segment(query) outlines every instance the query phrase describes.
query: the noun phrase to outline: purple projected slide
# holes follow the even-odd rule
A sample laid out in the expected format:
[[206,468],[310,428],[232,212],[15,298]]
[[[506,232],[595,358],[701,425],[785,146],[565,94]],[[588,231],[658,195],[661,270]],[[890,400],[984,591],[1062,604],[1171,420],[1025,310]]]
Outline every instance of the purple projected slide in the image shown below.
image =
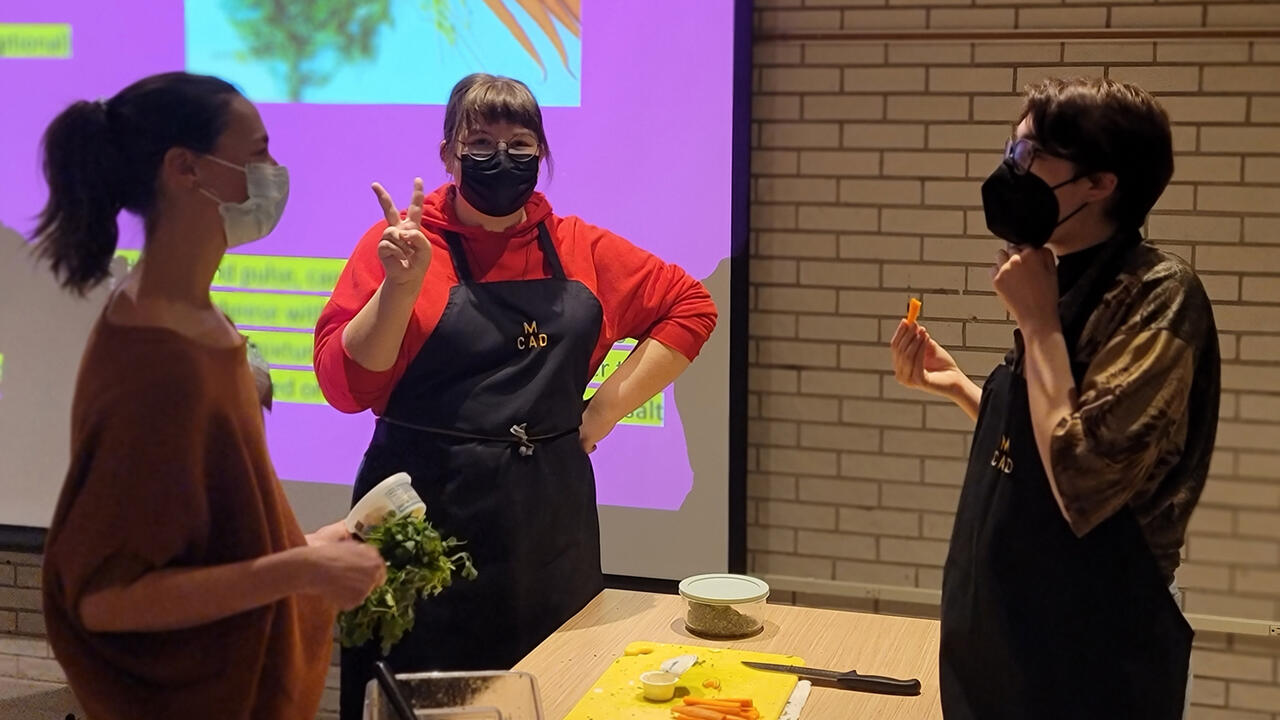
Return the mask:
[[[373,428],[372,414],[344,415],[323,404],[315,385],[310,353],[315,318],[345,259],[362,233],[381,216],[369,184],[376,179],[406,203],[413,177],[422,175],[430,189],[446,180],[437,155],[445,100],[452,84],[469,71],[495,72],[525,79],[542,102],[555,162],[554,178],[544,171],[541,188],[561,215],[576,215],[618,233],[700,278],[711,276],[730,255],[733,40],[733,0],[652,0],[641,2],[542,1],[547,14],[532,18],[517,1],[506,2],[507,16],[480,0],[392,0],[386,17],[375,2],[351,0],[348,17],[305,19],[320,48],[288,45],[286,28],[275,29],[266,0],[6,0],[0,11],[0,82],[10,97],[0,120],[0,222],[28,234],[45,196],[36,146],[43,129],[56,113],[76,99],[107,97],[143,75],[178,69],[219,75],[237,84],[261,108],[276,159],[290,168],[293,186],[284,220],[271,236],[229,257],[219,274],[215,297],[272,364],[278,397],[266,421],[271,453],[281,479],[351,484]],[[680,507],[693,484],[685,431],[671,388],[619,426],[594,456],[600,504],[673,510]],[[126,258],[141,246],[136,223],[122,222]],[[604,378],[631,346],[619,344],[595,380]]]

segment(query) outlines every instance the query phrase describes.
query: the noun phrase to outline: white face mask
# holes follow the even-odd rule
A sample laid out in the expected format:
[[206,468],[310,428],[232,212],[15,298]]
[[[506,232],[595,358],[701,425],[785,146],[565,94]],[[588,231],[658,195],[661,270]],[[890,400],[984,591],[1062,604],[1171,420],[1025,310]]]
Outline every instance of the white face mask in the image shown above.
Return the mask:
[[251,163],[242,167],[213,156],[206,157],[228,167],[242,171],[246,174],[248,199],[241,203],[230,203],[222,201],[214,194],[203,188],[199,190],[219,204],[219,212],[223,219],[227,244],[229,248],[240,246],[263,238],[273,230],[281,219],[289,194],[289,174],[285,166],[262,163]]

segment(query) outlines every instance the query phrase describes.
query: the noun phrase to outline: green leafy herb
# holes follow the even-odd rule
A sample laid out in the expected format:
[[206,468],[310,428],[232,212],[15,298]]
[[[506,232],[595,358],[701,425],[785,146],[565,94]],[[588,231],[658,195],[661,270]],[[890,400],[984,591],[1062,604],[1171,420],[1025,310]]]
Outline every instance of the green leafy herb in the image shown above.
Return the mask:
[[423,518],[411,514],[398,517],[389,515],[383,523],[369,530],[365,539],[367,543],[379,550],[387,565],[387,578],[385,583],[374,590],[359,608],[342,613],[339,618],[340,641],[344,647],[360,646],[378,636],[384,657],[414,625],[416,600],[437,595],[452,584],[454,571],[460,572],[464,579],[473,580],[478,576],[470,555],[456,550],[465,543],[452,537],[445,539]]

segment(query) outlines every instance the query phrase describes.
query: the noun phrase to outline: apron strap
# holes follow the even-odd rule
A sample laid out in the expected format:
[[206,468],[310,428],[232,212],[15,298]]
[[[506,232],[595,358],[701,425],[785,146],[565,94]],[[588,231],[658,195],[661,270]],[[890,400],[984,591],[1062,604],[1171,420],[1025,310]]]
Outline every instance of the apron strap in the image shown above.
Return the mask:
[[461,236],[457,233],[452,231],[445,231],[445,237],[450,250],[451,260],[456,274],[461,284],[469,284],[474,281],[466,258]]
[[384,414],[378,418],[379,422],[383,422],[418,432],[480,442],[501,444],[517,443],[519,455],[526,457],[534,455],[536,443],[557,440],[580,431],[578,427],[566,430],[538,435],[530,435],[527,429],[527,423],[512,425],[507,436],[493,436],[464,432],[447,428],[432,427],[401,421]]
[[551,276],[553,279],[562,280],[566,279],[566,275],[545,223],[540,222],[537,227],[539,239],[539,245],[543,253],[545,259],[550,266],[551,270]]
[[[469,284],[473,282],[473,276],[466,258],[461,236],[457,233],[452,231],[445,231],[445,238],[449,247],[452,263],[460,283]],[[539,223],[537,227],[539,246],[551,271],[551,278],[559,280],[566,280],[566,275],[545,223]]]

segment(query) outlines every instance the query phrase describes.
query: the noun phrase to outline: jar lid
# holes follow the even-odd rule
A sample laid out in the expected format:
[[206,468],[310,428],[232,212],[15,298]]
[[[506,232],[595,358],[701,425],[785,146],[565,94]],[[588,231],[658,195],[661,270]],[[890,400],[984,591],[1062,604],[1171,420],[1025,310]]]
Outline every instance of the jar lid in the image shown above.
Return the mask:
[[760,579],[743,575],[729,574],[706,574],[687,578],[680,583],[679,588],[680,594],[687,599],[709,605],[731,605],[756,602],[766,599],[771,592],[767,583]]

